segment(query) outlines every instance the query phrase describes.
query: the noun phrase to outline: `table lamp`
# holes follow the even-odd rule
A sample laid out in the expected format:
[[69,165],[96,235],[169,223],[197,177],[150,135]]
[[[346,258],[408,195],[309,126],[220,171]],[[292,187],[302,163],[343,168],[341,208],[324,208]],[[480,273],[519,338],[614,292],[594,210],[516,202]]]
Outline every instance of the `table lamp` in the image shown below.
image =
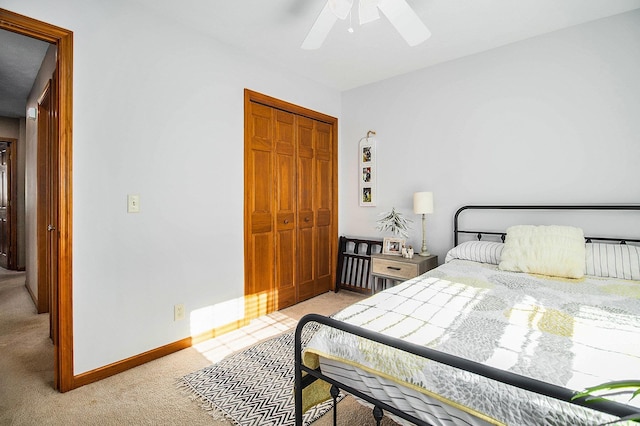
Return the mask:
[[426,242],[426,214],[430,214],[433,213],[433,192],[415,192],[413,198],[414,214],[422,214],[422,245],[421,250],[419,254],[421,256],[429,256],[430,254],[427,249]]

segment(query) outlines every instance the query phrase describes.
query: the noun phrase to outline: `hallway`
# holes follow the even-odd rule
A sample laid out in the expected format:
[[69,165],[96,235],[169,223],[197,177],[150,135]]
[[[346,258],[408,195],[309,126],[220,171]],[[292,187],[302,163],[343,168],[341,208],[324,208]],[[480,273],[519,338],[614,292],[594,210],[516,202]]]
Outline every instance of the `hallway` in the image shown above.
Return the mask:
[[[28,404],[36,404],[45,394],[53,393],[53,346],[48,336],[49,314],[37,314],[36,309],[25,286],[25,272],[14,272],[0,268],[0,353],[0,413],[6,413],[11,408],[25,403],[23,395],[32,395]],[[5,420],[0,414],[0,423],[4,424]]]

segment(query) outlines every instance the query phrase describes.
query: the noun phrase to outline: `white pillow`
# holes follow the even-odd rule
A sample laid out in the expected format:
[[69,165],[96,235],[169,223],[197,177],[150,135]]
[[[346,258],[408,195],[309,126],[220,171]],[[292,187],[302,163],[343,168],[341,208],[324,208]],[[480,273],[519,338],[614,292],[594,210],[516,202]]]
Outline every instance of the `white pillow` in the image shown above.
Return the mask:
[[640,247],[626,244],[616,244],[590,243],[586,245],[586,264],[585,273],[588,275],[634,280],[640,280]]
[[466,241],[448,251],[444,262],[446,263],[454,259],[468,260],[472,261],[497,265],[499,264],[501,255],[504,245],[504,243],[484,241]]
[[533,273],[560,277],[579,278],[584,277],[585,263],[585,244],[583,231],[579,228],[564,226],[543,226],[519,225],[508,228],[504,247],[499,265],[499,269],[510,271]]

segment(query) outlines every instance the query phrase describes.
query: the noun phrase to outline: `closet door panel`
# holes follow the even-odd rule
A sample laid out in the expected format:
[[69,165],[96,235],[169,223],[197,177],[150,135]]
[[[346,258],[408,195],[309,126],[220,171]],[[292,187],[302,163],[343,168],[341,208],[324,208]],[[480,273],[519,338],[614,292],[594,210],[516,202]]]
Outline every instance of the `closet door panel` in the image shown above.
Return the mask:
[[[308,299],[315,296],[314,263],[313,257],[308,257],[308,253],[313,253],[314,249],[314,232],[313,228],[307,227],[298,230],[298,238],[297,238],[299,250],[298,251],[298,302]],[[300,255],[305,252],[305,256]]]
[[276,247],[276,281],[275,285],[276,291],[276,299],[277,303],[276,310],[283,309],[296,303],[295,270],[296,261],[293,255],[295,252],[295,229],[280,230],[277,232]]
[[331,255],[333,251],[331,247],[331,242],[330,227],[318,227],[316,232],[317,238],[317,245],[315,266],[316,268],[316,278],[314,282],[314,295],[318,295],[331,290],[333,287],[331,261]]
[[248,222],[247,231],[248,232],[245,251],[245,271],[247,275],[245,282],[245,293],[249,296],[247,306],[247,314],[253,317],[267,313],[273,310],[275,305],[273,297],[275,269],[274,236],[274,170],[273,114],[271,109],[259,104],[251,103],[248,117],[248,127],[249,137],[245,144],[245,211]]
[[314,201],[316,217],[316,255],[315,260],[316,272],[315,295],[328,291],[332,288],[332,257],[335,252],[332,246],[332,213],[333,195],[332,145],[332,129],[330,125],[320,122],[315,122],[315,156],[314,160],[315,166],[315,181]]
[[250,196],[251,233],[263,233],[272,231],[273,221],[272,201],[273,193],[273,183],[271,179],[265,179],[265,176],[272,176],[272,153],[267,151],[253,150],[251,157],[251,165],[253,172],[249,175],[254,184]]
[[314,196],[315,164],[314,160],[313,137],[314,124],[312,119],[297,116],[297,146],[298,150],[297,163],[297,178],[298,192],[297,196],[298,222],[298,249],[297,253],[298,263],[298,301],[307,299],[315,295],[315,264],[315,233]]
[[273,238],[272,233],[255,234],[251,240],[252,252],[249,259],[250,265],[250,274],[249,281],[252,285],[250,289],[251,301],[248,307],[251,311],[249,314],[254,317],[265,315],[275,310],[275,304],[271,294],[274,287],[273,279],[274,271]]
[[281,111],[276,111],[275,123],[276,157],[276,189],[275,193],[276,205],[276,218],[275,222],[276,236],[275,246],[276,254],[276,274],[275,281],[277,310],[296,304],[295,274],[296,262],[296,169],[295,146],[295,115]]

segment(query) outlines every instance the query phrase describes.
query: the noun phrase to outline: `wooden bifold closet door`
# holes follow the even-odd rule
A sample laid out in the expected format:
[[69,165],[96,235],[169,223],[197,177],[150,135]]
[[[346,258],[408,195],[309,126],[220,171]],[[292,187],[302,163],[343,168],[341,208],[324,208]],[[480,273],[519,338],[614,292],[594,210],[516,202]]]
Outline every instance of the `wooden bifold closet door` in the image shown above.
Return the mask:
[[337,235],[337,119],[250,91],[245,90],[245,296],[247,316],[251,318],[284,308],[332,289]]

